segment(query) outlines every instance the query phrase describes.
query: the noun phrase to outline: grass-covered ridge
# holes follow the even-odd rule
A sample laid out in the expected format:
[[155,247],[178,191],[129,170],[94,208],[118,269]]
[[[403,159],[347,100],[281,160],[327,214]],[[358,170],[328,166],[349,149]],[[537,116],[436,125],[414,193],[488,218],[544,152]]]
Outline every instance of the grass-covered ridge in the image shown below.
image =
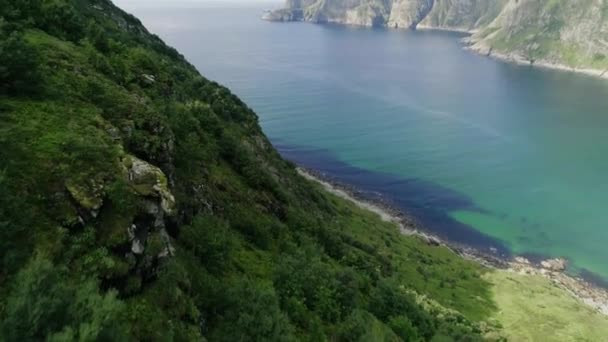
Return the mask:
[[559,0],[524,0],[518,1],[510,0],[497,18],[474,37],[477,42],[478,47],[486,47],[500,53],[514,56],[533,62],[540,62],[561,65],[572,68],[589,68],[601,71],[608,69],[608,48],[606,42],[608,3],[604,1],[584,0],[577,1]]
[[50,0],[0,1],[0,202],[0,340],[209,340],[213,341],[276,340],[479,340],[488,326],[480,323],[496,311],[482,267],[461,259],[446,249],[428,246],[415,238],[400,235],[396,227],[326,192],[298,175],[293,165],[281,159],[260,130],[256,115],[227,89],[204,78],[177,52],[149,33],[137,19],[104,0]]

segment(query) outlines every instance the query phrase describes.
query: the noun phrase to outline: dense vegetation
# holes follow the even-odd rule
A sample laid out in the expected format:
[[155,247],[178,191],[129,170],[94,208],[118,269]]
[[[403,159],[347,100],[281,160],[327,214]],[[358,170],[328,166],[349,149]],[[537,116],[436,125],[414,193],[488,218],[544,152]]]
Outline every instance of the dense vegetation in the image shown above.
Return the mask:
[[0,231],[0,341],[53,340],[195,340],[228,341],[307,340],[476,341],[493,328],[483,322],[494,310],[488,283],[481,278],[483,270],[446,249],[427,245],[416,238],[402,236],[395,226],[330,195],[298,175],[293,165],[281,159],[262,133],[255,114],[227,89],[202,77],[180,54],[146,31],[138,20],[103,0],[0,0]]

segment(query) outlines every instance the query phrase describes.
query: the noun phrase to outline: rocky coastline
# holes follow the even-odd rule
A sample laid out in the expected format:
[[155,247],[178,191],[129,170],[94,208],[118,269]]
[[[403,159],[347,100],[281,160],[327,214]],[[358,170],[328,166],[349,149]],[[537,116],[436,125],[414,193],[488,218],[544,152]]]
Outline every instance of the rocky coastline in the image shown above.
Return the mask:
[[330,179],[322,173],[310,169],[298,168],[298,173],[305,178],[319,184],[327,191],[337,196],[347,200],[362,208],[378,214],[383,221],[395,223],[403,234],[418,237],[427,244],[434,246],[444,246],[462,257],[480,264],[489,268],[526,275],[540,276],[546,278],[555,286],[564,290],[576,299],[600,313],[608,316],[608,289],[593,284],[582,278],[572,276],[566,273],[568,261],[563,258],[546,259],[539,262],[534,262],[522,256],[506,257],[480,250],[467,246],[444,240],[426,230],[411,216],[396,208],[386,201],[370,198],[356,188]]
[[496,51],[482,44],[476,44],[466,39],[463,41],[467,50],[498,60],[519,65],[536,67],[567,72],[572,72],[589,76],[596,77],[603,79],[608,79],[608,69],[606,70],[587,68],[578,68],[543,60],[533,60],[527,59],[520,55],[515,53],[511,53],[507,54]]
[[[297,21],[368,27],[383,27],[393,29],[438,30],[471,34],[464,42],[468,50],[503,61],[517,64],[577,73],[604,79],[608,79],[608,64],[596,61],[608,61],[608,45],[602,33],[608,31],[608,24],[593,13],[598,11],[597,5],[589,4],[585,7],[568,5],[560,15],[547,13],[532,0],[515,1],[491,0],[452,1],[447,3],[429,0],[392,0],[388,2],[376,1],[343,1],[323,2],[319,0],[287,0],[284,8],[266,12],[261,19],[282,22]],[[520,29],[524,24],[540,30],[549,22],[564,22],[563,28],[557,36],[553,36],[543,39],[534,36],[534,29],[523,42],[514,41],[512,37],[525,34]],[[566,58],[558,51],[581,46],[579,50],[570,52],[570,56]],[[550,43],[555,46],[554,51],[543,52],[540,47]],[[496,49],[501,45],[509,44],[510,48]],[[529,11],[523,9],[534,9]]]

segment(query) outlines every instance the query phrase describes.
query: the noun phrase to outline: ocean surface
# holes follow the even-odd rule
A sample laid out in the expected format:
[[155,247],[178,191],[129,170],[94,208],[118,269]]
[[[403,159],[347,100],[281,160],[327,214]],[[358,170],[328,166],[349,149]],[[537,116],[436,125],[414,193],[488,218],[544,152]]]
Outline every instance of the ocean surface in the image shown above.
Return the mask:
[[608,82],[572,73],[512,65],[476,55],[462,49],[460,34],[441,32],[417,32],[291,23],[272,23],[259,20],[266,6],[258,4],[241,6],[230,3],[178,9],[133,9],[147,27],[181,52],[207,77],[226,85],[257,112],[264,131],[285,157],[388,201],[414,216],[430,230],[445,238],[502,254],[522,254],[543,257],[565,257],[570,259],[570,272],[608,281]]

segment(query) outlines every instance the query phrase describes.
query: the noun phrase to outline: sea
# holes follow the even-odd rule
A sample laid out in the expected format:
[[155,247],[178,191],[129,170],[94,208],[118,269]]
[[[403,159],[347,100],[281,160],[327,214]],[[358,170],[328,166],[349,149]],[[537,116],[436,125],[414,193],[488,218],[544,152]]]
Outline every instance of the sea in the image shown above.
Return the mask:
[[608,274],[608,81],[578,74],[504,63],[463,49],[461,33],[434,31],[412,31],[298,23],[277,23],[260,20],[265,10],[278,7],[276,3],[203,2],[180,6],[136,6],[126,9],[140,17],[148,29],[179,50],[205,76],[230,88],[257,113],[264,132],[283,156],[332,180],[355,187],[369,196],[383,200],[411,215],[429,231],[445,239],[502,256],[523,255],[536,259],[564,256],[569,262],[569,272],[606,284]]

